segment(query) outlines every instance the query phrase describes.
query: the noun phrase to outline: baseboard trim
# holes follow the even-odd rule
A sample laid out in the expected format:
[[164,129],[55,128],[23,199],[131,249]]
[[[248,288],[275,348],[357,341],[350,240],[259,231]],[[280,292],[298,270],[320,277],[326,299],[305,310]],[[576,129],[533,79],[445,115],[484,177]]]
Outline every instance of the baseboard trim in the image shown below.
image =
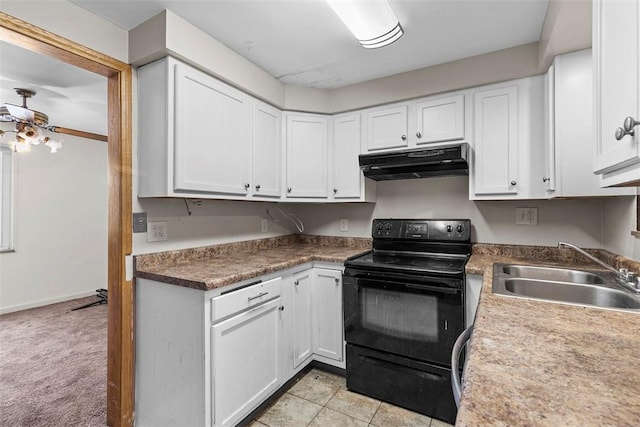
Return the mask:
[[7,307],[0,308],[0,315],[39,307],[71,300],[95,295],[97,291],[93,290],[73,294],[69,294],[62,296],[54,298],[36,301]]

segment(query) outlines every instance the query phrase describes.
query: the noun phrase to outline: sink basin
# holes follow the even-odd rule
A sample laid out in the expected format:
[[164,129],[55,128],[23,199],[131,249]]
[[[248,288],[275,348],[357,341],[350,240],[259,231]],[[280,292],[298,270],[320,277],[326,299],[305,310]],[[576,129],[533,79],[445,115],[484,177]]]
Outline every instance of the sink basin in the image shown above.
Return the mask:
[[604,280],[600,275],[586,271],[557,268],[517,265],[506,265],[501,268],[503,273],[513,277],[555,281],[562,282],[567,282],[585,284],[605,284]]
[[630,292],[616,284],[610,274],[578,270],[548,267],[496,264],[494,268],[493,285],[493,293],[508,296],[573,304],[628,311],[640,311],[640,295]]
[[532,298],[573,303],[578,304],[609,308],[632,309],[640,309],[640,300],[636,299],[623,291],[589,285],[527,279],[505,279],[504,284],[505,290],[513,294]]

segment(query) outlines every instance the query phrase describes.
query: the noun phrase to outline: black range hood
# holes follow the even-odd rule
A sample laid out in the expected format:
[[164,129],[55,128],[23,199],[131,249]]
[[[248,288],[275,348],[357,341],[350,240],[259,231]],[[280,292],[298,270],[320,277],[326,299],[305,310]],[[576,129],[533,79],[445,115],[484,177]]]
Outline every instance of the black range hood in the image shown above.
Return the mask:
[[457,175],[468,175],[468,164],[467,160],[468,150],[468,143],[463,143],[452,146],[429,148],[422,148],[371,154],[364,154],[359,156],[359,163],[365,177],[378,181],[424,178]]

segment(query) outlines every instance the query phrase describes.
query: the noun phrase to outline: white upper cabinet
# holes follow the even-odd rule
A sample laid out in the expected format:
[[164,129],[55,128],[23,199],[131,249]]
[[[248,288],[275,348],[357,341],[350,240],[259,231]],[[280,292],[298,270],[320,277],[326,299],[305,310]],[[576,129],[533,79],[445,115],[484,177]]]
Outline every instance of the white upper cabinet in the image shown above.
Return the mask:
[[333,117],[332,160],[333,174],[333,187],[332,191],[334,199],[356,199],[361,197],[361,191],[364,178],[360,170],[358,157],[361,149],[361,114],[347,114]]
[[183,64],[175,64],[175,97],[174,101],[175,121],[175,191],[209,192],[233,194],[248,194],[249,190],[251,139],[251,113],[250,98],[243,93],[201,72]]
[[470,198],[491,200],[508,199],[532,199],[545,197],[544,186],[541,179],[544,169],[544,79],[541,75],[477,88],[472,91],[473,101],[473,137],[474,153],[470,166]]
[[401,105],[399,106],[387,107],[380,109],[371,110],[366,113],[367,121],[367,151],[374,151],[395,148],[403,148],[408,146],[408,105]]
[[326,198],[328,194],[328,120],[326,116],[310,114],[288,114],[286,116],[286,181],[287,185],[286,194],[287,198]]
[[[602,176],[601,186],[608,186],[629,183],[640,185],[640,127],[635,126],[635,120],[640,120],[640,1],[626,1],[593,0],[593,49],[595,69],[596,157],[594,164],[594,171]],[[624,124],[626,117],[631,117],[634,121],[629,122],[625,133]]]
[[548,91],[547,110],[548,141],[546,157],[546,171],[542,179],[549,197],[581,197],[632,194],[633,189],[625,188],[600,188],[600,178],[592,172],[593,158],[592,149],[595,137],[593,122],[593,74],[591,49],[557,56],[547,75],[547,87]]
[[463,140],[465,136],[464,109],[464,95],[460,94],[455,96],[431,100],[417,103],[416,109],[417,115],[417,129],[416,136],[417,144]]
[[257,197],[261,196],[270,197],[279,197],[281,194],[281,177],[282,173],[281,158],[281,147],[282,143],[281,136],[281,113],[278,109],[271,107],[264,103],[256,101],[253,106],[253,161],[252,194]]

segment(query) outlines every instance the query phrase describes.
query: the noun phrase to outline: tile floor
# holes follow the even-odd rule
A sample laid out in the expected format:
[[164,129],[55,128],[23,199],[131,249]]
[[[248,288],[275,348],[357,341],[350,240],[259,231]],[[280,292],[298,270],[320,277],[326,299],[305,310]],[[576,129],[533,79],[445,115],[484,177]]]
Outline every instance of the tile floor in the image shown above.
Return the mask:
[[316,369],[312,369],[296,383],[269,408],[252,422],[248,427],[296,427],[301,426],[324,427],[449,427],[447,423],[388,404],[347,390],[345,378]]

